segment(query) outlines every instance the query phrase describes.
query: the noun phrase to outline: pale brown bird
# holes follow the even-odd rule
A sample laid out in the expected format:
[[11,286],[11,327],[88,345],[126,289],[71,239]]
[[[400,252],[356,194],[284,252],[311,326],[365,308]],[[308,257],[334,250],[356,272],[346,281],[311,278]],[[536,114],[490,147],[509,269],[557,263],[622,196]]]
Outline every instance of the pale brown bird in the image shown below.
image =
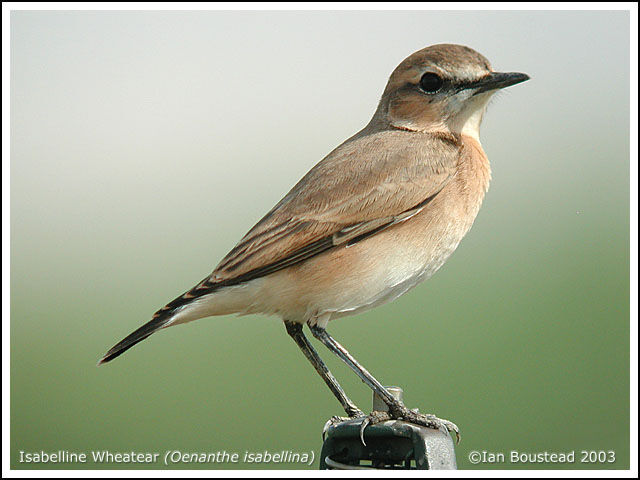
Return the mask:
[[394,299],[435,273],[452,253],[472,225],[489,184],[491,168],[479,141],[479,127],[489,99],[497,90],[528,80],[526,73],[495,73],[486,58],[466,46],[444,44],[427,47],[406,58],[392,73],[374,115],[367,126],[335,149],[312,169],[241,240],[203,281],[156,312],[151,320],[110,349],[98,363],[106,363],[160,329],[214,315],[258,313],[280,315],[288,331],[351,417],[365,416],[343,390],[302,332],[306,323],[314,336],[345,362],[389,407],[389,413],[368,416],[362,425],[390,417],[458,433],[457,427],[451,422],[410,410],[398,401],[325,330],[330,320],[358,313]]

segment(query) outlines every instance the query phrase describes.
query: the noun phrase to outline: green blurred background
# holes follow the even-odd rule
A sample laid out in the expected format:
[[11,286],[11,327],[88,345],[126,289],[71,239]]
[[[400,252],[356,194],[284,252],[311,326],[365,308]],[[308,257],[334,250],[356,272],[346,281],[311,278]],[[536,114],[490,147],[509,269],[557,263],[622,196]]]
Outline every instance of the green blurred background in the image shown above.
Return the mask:
[[[342,410],[276,319],[257,316],[212,318],[161,332],[107,366],[96,368],[96,360],[113,344],[148,319],[155,310],[203,278],[246,231],[318,160],[369,121],[390,72],[405,56],[429,44],[448,42],[470,45],[489,58],[496,70],[528,72],[533,80],[497,95],[485,117],[481,139],[494,168],[492,185],[476,223],[455,254],[433,278],[391,304],[330,324],[330,331],[383,383],[403,386],[407,405],[456,421],[464,435],[457,449],[458,468],[497,468],[468,462],[468,452],[615,450],[615,464],[525,465],[529,468],[629,468],[629,14],[624,12],[12,12],[11,24],[11,468],[35,468],[18,462],[18,451],[97,450],[154,452],[277,451],[315,452],[317,462],[324,420]],[[317,343],[318,349],[352,398],[365,410],[371,407],[371,392],[349,370]],[[298,464],[180,465],[184,468],[301,468]],[[102,468],[92,465],[45,465],[49,468]],[[109,468],[152,468],[128,464]],[[507,462],[499,468],[524,468]]]

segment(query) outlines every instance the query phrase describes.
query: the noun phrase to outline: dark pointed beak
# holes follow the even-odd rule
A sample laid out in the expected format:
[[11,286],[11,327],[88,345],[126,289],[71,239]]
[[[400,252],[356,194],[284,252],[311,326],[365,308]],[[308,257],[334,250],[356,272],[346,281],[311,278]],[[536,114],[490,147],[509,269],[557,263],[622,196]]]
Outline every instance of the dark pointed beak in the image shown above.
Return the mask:
[[475,89],[474,95],[487,91],[505,88],[525,81],[530,78],[527,74],[514,72],[507,73],[493,72],[488,75],[472,83],[468,84],[467,88]]

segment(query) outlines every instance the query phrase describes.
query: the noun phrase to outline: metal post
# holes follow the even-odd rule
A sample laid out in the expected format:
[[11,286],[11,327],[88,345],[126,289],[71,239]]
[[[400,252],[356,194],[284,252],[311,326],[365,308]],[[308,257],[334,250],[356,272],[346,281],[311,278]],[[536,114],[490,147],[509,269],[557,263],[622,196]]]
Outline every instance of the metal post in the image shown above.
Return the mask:
[[[326,438],[323,445],[320,458],[320,469],[457,469],[454,442],[450,436],[440,431],[397,420],[390,420],[366,427],[365,436],[366,446],[361,442],[360,429],[363,419],[357,418],[347,420],[329,427],[326,431]],[[374,393],[373,404],[373,411],[387,411],[387,405]],[[398,387],[385,387],[397,400],[402,401],[403,390]]]

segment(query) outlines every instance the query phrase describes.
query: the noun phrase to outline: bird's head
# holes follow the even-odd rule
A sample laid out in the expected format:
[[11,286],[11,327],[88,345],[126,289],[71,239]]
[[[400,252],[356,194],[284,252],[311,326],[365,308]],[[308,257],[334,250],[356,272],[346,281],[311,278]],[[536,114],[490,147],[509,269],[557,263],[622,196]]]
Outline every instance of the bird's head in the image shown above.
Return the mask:
[[477,139],[483,114],[489,99],[498,90],[528,80],[529,76],[523,73],[499,73],[493,71],[489,62],[485,57],[468,47],[452,44],[441,44],[424,48],[414,53],[404,60],[392,73],[384,92],[375,118],[395,128],[425,132],[440,132],[469,135]]

